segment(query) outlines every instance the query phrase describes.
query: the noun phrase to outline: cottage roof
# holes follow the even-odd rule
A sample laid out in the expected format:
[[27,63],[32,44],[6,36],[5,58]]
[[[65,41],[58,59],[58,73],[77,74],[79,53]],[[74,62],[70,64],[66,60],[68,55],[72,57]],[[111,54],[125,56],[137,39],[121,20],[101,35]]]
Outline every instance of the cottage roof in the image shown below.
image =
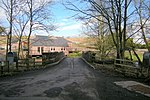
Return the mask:
[[12,43],[16,43],[20,40],[16,38],[12,38],[11,41]]
[[34,37],[36,38],[31,39],[32,46],[50,46],[63,47],[67,47],[68,45],[68,41],[62,37],[56,37],[42,36],[37,35],[37,36]]

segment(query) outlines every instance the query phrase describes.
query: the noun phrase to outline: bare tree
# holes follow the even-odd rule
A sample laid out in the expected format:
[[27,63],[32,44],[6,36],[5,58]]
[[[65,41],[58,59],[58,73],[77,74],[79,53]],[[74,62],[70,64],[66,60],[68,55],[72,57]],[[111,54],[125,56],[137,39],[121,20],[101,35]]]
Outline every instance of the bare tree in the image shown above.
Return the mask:
[[[94,40],[94,44],[96,49],[99,51],[98,53],[100,57],[99,57],[101,60],[109,57],[107,56],[111,53],[113,53],[110,51],[114,50],[114,45],[110,35],[108,32],[109,32],[108,29],[107,25],[104,25],[104,23],[100,22],[93,18],[89,19],[87,21],[87,18],[85,23],[84,21],[83,27],[84,25],[83,29],[84,33],[85,34]],[[111,56],[113,56],[112,54]]]
[[7,17],[7,21],[9,22],[9,32],[7,38],[8,36],[8,40],[7,44],[8,46],[7,47],[9,52],[11,52],[11,44],[12,36],[13,32],[12,34],[13,30],[13,21],[15,14],[14,15],[14,10],[16,7],[16,2],[18,1],[14,0],[2,0],[2,4],[4,5],[0,6],[3,10],[4,10]]
[[8,41],[9,49],[10,53],[11,51],[11,43],[12,33],[12,29],[13,17],[12,19],[13,15],[13,4],[14,6],[13,0],[10,0],[10,22],[9,20],[10,24],[10,31],[8,35],[8,39],[9,43]]
[[0,7],[4,10],[7,17],[7,20],[9,24],[9,32],[7,34],[7,38],[6,53],[6,62],[7,60],[7,53],[12,51],[11,48],[12,50],[11,46],[12,46],[11,42],[12,44],[12,40],[13,28],[13,23],[14,17],[17,15],[14,14],[15,10],[13,10],[17,7],[16,4],[17,1],[15,0],[2,0],[1,3],[2,1],[2,5]]
[[52,0],[44,0],[36,3],[35,4],[36,0],[27,0],[28,10],[26,10],[26,13],[28,17],[29,21],[29,27],[28,42],[28,50],[27,57],[29,57],[30,49],[30,41],[31,35],[33,31],[38,29],[39,30],[46,30],[47,32],[53,30],[54,30],[54,26],[51,23],[51,15],[49,7],[52,2]]
[[[111,34],[114,44],[116,48],[117,54],[117,58],[124,58],[125,47],[126,41],[126,30],[128,17],[131,15],[127,12],[132,0],[85,0],[81,2],[85,2],[83,3],[87,4],[88,7],[84,8],[76,5],[68,0],[65,5],[67,9],[69,9],[78,12],[82,13],[82,14],[86,16],[82,17],[83,18],[91,18],[91,17],[96,19],[101,22],[106,24],[108,27],[110,35]],[[99,16],[103,18],[101,19],[97,18],[100,17]],[[94,14],[90,12],[95,12],[95,14]]]
[[4,5],[0,6],[5,10],[5,15],[6,13],[8,21],[10,24],[10,31],[8,35],[8,39],[9,51],[11,51],[11,40],[12,34],[17,36],[15,37],[17,37],[19,41],[18,48],[18,56],[19,56],[21,44],[21,39],[23,35],[25,35],[29,38],[27,39],[28,45],[28,52],[27,56],[29,57],[30,39],[32,32],[38,30],[45,30],[47,32],[54,29],[54,27],[52,23],[52,16],[50,8],[51,3],[52,5],[52,0],[42,0],[38,1],[34,0],[2,0],[2,4]]
[[146,0],[134,0],[134,8],[136,9],[136,13],[137,17],[139,20],[132,24],[134,27],[134,31],[136,29],[137,32],[141,34],[142,40],[143,38],[145,45],[146,43],[146,47],[150,53],[150,46],[148,42],[147,35],[150,34],[148,30],[150,30],[150,24],[149,26],[150,22],[150,2],[149,2]]

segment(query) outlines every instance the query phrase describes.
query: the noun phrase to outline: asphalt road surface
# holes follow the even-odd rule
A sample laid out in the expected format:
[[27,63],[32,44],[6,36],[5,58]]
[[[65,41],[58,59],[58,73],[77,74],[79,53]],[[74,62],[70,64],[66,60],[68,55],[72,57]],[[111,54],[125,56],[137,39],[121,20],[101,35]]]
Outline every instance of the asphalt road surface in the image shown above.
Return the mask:
[[59,64],[52,67],[48,67],[45,69],[36,70],[18,74],[17,76],[7,77],[0,78],[0,100],[150,100],[150,98],[145,96],[144,95],[129,91],[118,86],[114,84],[115,81],[130,80],[117,75],[113,73],[105,71],[98,71],[91,68],[80,58],[66,58],[60,63]]

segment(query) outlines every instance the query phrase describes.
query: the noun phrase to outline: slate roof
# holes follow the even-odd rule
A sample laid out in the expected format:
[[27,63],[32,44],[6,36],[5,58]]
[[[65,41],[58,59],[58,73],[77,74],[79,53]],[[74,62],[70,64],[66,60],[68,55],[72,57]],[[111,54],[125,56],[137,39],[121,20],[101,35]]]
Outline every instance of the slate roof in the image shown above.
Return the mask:
[[68,42],[70,41],[68,41],[62,37],[56,37],[42,36],[36,35],[36,37],[32,39],[31,40],[32,46],[49,46],[62,47],[68,47]]
[[19,41],[17,38],[12,38],[11,41],[13,43],[15,43]]

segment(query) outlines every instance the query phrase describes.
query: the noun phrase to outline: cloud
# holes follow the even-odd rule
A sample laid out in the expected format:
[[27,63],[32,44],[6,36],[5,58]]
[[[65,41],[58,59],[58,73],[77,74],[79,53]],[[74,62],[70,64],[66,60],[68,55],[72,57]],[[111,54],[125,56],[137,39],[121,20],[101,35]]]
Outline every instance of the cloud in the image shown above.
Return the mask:
[[0,14],[0,20],[2,21],[6,20],[6,17],[5,12],[1,7],[0,10],[1,11]]
[[70,20],[69,21],[65,23],[61,22],[62,23],[56,23],[60,25],[59,26],[57,30],[52,32],[54,34],[52,35],[59,36],[65,36],[63,37],[72,36],[77,36],[81,33],[82,27],[82,23],[81,22],[77,22]]
[[64,22],[67,22],[68,20],[69,19],[65,18],[61,20]]
[[65,18],[63,20],[62,18],[59,22],[55,23],[56,27],[57,25],[58,27],[57,31],[64,31],[77,30],[81,30],[82,23],[78,21],[78,22],[74,20]]
[[58,27],[62,27],[66,25],[66,23],[62,22],[54,24],[58,26]]
[[79,30],[81,28],[81,24],[79,22],[78,24],[74,24],[62,27],[60,30],[64,31],[73,30]]

